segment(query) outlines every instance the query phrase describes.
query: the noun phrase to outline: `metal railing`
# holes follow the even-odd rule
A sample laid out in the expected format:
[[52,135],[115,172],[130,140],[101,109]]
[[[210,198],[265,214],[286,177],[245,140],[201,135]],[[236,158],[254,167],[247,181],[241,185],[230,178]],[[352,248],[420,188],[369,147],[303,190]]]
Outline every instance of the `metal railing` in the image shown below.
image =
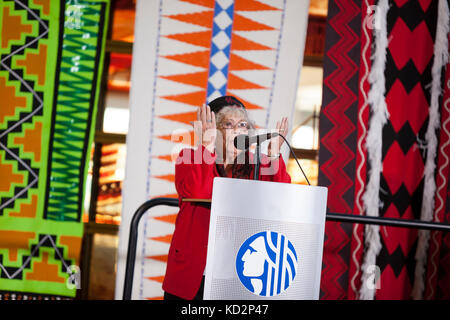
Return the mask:
[[[147,201],[140,206],[134,214],[131,221],[127,255],[123,295],[123,300],[131,300],[135,264],[137,240],[138,236],[138,229],[139,223],[143,215],[150,209],[159,205],[164,205],[174,207],[179,206],[179,202],[178,199],[170,198],[157,198]],[[433,222],[428,222],[417,220],[409,220],[389,218],[364,216],[349,214],[327,213],[326,216],[326,220],[330,221],[351,223],[370,224],[399,227],[430,230],[447,232],[450,231],[450,224],[437,223]]]

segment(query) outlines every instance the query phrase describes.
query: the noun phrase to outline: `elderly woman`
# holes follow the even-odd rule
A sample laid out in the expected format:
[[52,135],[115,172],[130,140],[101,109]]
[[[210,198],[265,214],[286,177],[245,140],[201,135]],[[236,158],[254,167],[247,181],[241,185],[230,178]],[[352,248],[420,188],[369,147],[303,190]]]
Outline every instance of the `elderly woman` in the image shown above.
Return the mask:
[[[224,96],[211,101],[209,105],[199,108],[197,116],[201,126],[201,143],[197,149],[183,149],[180,153],[175,166],[175,184],[180,200],[180,210],[177,217],[176,224],[169,252],[166,273],[163,285],[164,299],[203,299],[203,292],[204,272],[206,261],[210,214],[210,208],[200,203],[188,202],[182,202],[183,198],[208,199],[212,197],[213,178],[218,177],[224,177],[246,179],[252,179],[254,169],[253,152],[237,150],[234,145],[234,138],[240,134],[248,134],[249,129],[255,128],[248,117],[245,107],[237,98],[230,96]],[[268,148],[268,155],[261,154],[260,180],[291,183],[291,179],[279,150],[283,142],[281,137],[271,139]],[[276,130],[285,137],[288,126],[287,118],[283,118],[277,125]]]

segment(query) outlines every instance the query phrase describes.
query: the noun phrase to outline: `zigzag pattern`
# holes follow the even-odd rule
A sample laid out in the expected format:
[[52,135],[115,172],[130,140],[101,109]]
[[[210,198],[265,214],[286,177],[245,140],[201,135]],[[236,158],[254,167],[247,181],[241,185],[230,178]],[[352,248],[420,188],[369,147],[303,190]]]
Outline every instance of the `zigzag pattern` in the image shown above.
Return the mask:
[[[32,27],[33,23],[37,25],[38,34],[34,36],[25,35],[23,43],[11,45],[10,51],[6,54],[0,56],[0,68],[8,72],[8,81],[12,83],[17,83],[21,92],[25,93],[31,101],[31,110],[24,105],[23,109],[18,107],[14,109],[14,114],[3,114],[2,121],[0,121],[0,146],[5,152],[5,160],[15,164],[19,172],[27,172],[28,176],[24,186],[14,186],[13,196],[0,195],[0,214],[1,216],[6,208],[13,208],[17,199],[27,199],[29,188],[36,188],[38,184],[39,169],[33,164],[31,160],[26,158],[21,154],[19,146],[11,146],[8,142],[8,134],[23,131],[23,125],[26,123],[33,123],[33,117],[42,115],[43,103],[43,92],[36,90],[35,80],[25,79],[24,72],[21,67],[12,67],[12,58],[24,54],[26,49],[38,49],[40,39],[48,38],[48,20],[40,19],[40,10],[30,8],[27,1],[20,2],[8,1],[14,6],[14,10],[9,6],[3,6],[3,20],[10,22],[9,28],[16,28],[32,34]],[[23,12],[24,7],[26,11],[27,24],[22,24],[20,17],[15,15],[14,11]],[[2,43],[2,47],[8,46],[8,42]],[[4,88],[8,87],[5,81]],[[5,100],[9,97],[4,96]],[[8,26],[4,23],[4,27]]]
[[[67,20],[65,5],[70,5],[69,1],[32,0],[0,1],[0,19],[1,29],[0,46],[1,58],[0,94],[3,103],[0,109],[0,172],[2,176],[0,180],[0,224],[2,228],[0,232],[0,272],[2,293],[0,299],[11,297],[25,297],[39,293],[55,293],[69,297],[74,297],[77,291],[66,287],[67,269],[71,264],[78,265],[83,226],[79,223],[49,222],[42,216],[46,189],[41,187],[48,177],[52,182],[62,182],[54,176],[50,179],[46,160],[48,151],[49,123],[52,123],[52,104],[58,97],[54,95],[56,64],[48,64],[50,57],[56,57],[60,43],[58,35]],[[70,116],[59,123],[63,125],[72,124]],[[62,191],[57,187],[51,187],[47,183],[46,187],[54,192]],[[96,3],[109,9],[108,1]],[[83,13],[90,12],[91,7],[83,7]],[[53,131],[62,134],[60,126]],[[86,66],[81,62],[78,67],[81,69]],[[97,64],[102,65],[102,59],[98,59]],[[43,233],[33,232],[38,229]],[[79,49],[83,44],[77,43]],[[78,58],[83,54],[78,52]],[[71,129],[77,131],[80,127]],[[80,7],[71,7],[72,10]]]
[[[175,144],[180,142],[186,147],[195,146],[195,138],[191,122],[195,120],[198,107],[208,102],[219,94],[230,94],[239,98],[246,106],[252,118],[259,124],[264,123],[270,95],[272,79],[275,73],[277,42],[280,26],[283,1],[267,1],[245,0],[228,1],[222,0],[171,0],[162,2],[161,32],[158,62],[158,76],[156,85],[155,118],[153,119],[154,131],[160,134],[152,139],[151,176],[149,182],[149,198],[160,197],[178,197],[174,187],[174,168],[173,161],[180,151],[174,149]],[[151,274],[145,274],[143,299],[162,299],[161,285],[165,271],[165,264],[176,217],[174,209],[150,214],[146,248],[150,248],[146,254],[145,270],[151,270]]]
[[[392,218],[419,219],[424,185],[422,174],[425,155],[422,150],[428,115],[429,88],[435,32],[437,1],[422,0],[418,1],[392,0],[388,13],[388,34],[397,40],[389,42],[385,75],[386,79],[386,100],[390,115],[390,121],[383,129],[383,175],[381,179],[380,200],[383,204],[379,215]],[[352,180],[353,168],[350,149],[360,151],[357,158],[358,170],[357,174],[361,179],[356,186],[358,190],[364,186],[364,171],[366,167],[360,161],[366,156],[358,141],[358,149],[351,144],[352,129],[346,120],[362,125],[369,115],[360,113],[360,118],[351,120],[350,115],[358,113],[345,106],[345,100],[352,101],[351,86],[348,75],[354,68],[349,61],[349,43],[343,40],[353,41],[352,27],[359,24],[342,21],[356,6],[339,1],[329,2],[329,34],[333,35],[333,39],[326,38],[328,46],[325,65],[331,74],[325,68],[324,99],[321,122],[321,139],[319,184],[329,186],[329,210],[336,212],[352,212],[361,214],[358,193],[355,199],[358,208],[352,208]],[[382,226],[380,233],[383,247],[376,261],[381,270],[381,289],[377,291],[376,299],[409,299],[414,272],[417,231],[408,229],[402,230]],[[346,250],[343,245],[349,233],[343,235],[341,226],[335,225],[333,230],[327,225],[324,253],[324,265],[322,281],[322,298],[341,298],[346,296],[341,291],[346,272],[341,270],[347,260],[339,261]],[[440,237],[439,233],[433,233],[431,242],[426,297],[448,298],[449,273],[448,268],[449,253],[448,237]],[[446,221],[445,203],[448,199],[447,167],[446,160],[448,154],[444,150],[448,144],[448,137],[443,137],[447,132],[444,122],[449,120],[443,114],[440,151],[438,168],[445,162],[436,180],[441,187],[436,206],[440,210],[435,220]],[[354,271],[350,270],[349,298],[358,297],[354,288],[359,288],[356,265]],[[352,262],[357,264],[359,257],[353,251]],[[326,247],[337,241],[336,251]],[[363,234],[355,228],[353,236],[357,237]],[[448,87],[443,100],[448,102]],[[366,7],[377,2],[365,1]],[[335,278],[333,264],[337,265]],[[359,95],[364,92],[364,82]],[[328,253],[333,253],[334,257],[327,257]],[[398,175],[400,170],[407,174]],[[352,245],[352,251],[359,246]],[[343,52],[343,56],[338,55],[339,51]],[[337,25],[336,21],[341,21],[341,25]],[[362,137],[358,131],[358,139]]]
[[[96,44],[102,43],[106,7],[105,3],[101,3],[97,6],[86,7],[80,19],[81,28],[66,28],[63,37],[58,76],[56,80],[57,86],[57,95],[53,110],[53,119],[50,134],[47,188],[44,217],[45,219],[61,221],[80,221],[82,211],[84,176],[86,157],[89,151],[89,139],[91,135],[91,124],[96,112],[95,98],[98,92],[97,81],[100,68],[102,47]],[[83,1],[78,4],[84,5]],[[90,43],[84,39],[89,39]]]
[[[450,63],[447,63],[443,84],[443,93],[441,113],[441,127],[438,157],[438,171],[436,174],[436,193],[435,212],[434,221],[450,223],[449,205],[450,199],[450,185],[449,181],[450,173]],[[439,299],[446,300],[450,299],[450,245],[450,233],[443,234],[440,232],[432,232],[430,240],[429,255],[427,267],[426,283],[424,299],[430,300],[435,299]]]
[[[362,198],[365,188],[366,181],[367,163],[366,144],[369,116],[368,96],[370,87],[369,81],[368,81],[371,63],[371,46],[373,39],[372,37],[371,26],[368,22],[371,17],[368,13],[361,19],[362,23],[361,30],[361,57],[359,83],[359,90],[357,128],[356,163],[356,169],[354,209],[354,214],[359,215],[364,215],[363,201]],[[351,258],[349,268],[349,278],[348,299],[359,299],[359,294],[358,290],[361,286],[361,269],[364,247],[363,238],[364,240],[364,225],[360,224],[354,224],[352,234],[351,246],[350,250],[351,254]],[[369,13],[376,0],[364,0],[361,6],[361,12]]]
[[353,184],[353,180],[348,176],[344,170],[345,166],[354,158],[354,152],[344,142],[349,135],[354,131],[355,127],[354,123],[347,117],[342,115],[349,106],[356,101],[355,93],[347,86],[347,82],[351,79],[358,69],[353,60],[348,56],[348,52],[358,43],[358,36],[350,29],[336,27],[342,25],[348,25],[358,13],[355,4],[351,2],[347,5],[351,8],[345,8],[345,5],[337,1],[336,5],[340,7],[341,11],[329,20],[329,25],[337,31],[340,37],[338,42],[327,51],[327,57],[333,62],[337,69],[324,79],[324,85],[336,96],[322,109],[322,113],[331,123],[332,129],[321,138],[322,146],[326,148],[331,154],[331,158],[321,164],[321,171],[330,181],[328,187],[329,192],[334,195],[329,204],[329,209],[339,213],[352,212],[351,206],[343,199],[345,194]]
[[3,260],[3,255],[0,255],[0,267],[1,273],[0,278],[9,279],[18,279],[23,280],[23,273],[24,269],[31,269],[31,262],[33,258],[38,258],[40,255],[40,247],[46,247],[54,249],[53,258],[56,260],[61,262],[60,271],[66,273],[69,266],[76,262],[75,261],[63,258],[64,256],[64,248],[56,246],[57,239],[57,235],[43,234],[39,234],[38,239],[38,243],[34,245],[31,245],[30,251],[30,255],[26,255],[22,256],[22,261],[20,267],[5,267]]
[[[350,52],[359,45],[359,31],[352,28],[356,19],[360,19],[360,3],[352,1],[334,1],[329,3],[328,17],[328,35],[332,30],[337,34],[337,38],[326,37],[326,60],[334,68],[324,69],[324,99],[321,111],[320,126],[321,145],[319,157],[320,164],[319,185],[327,186],[329,194],[328,201],[328,210],[332,212],[345,213],[353,213],[355,158],[356,147],[346,140],[356,134],[355,120],[349,118],[352,113],[351,109],[357,98],[358,87],[354,85],[354,77],[358,77],[359,66],[350,56]],[[346,297],[348,275],[349,245],[351,230],[344,229],[344,225],[337,223],[327,223],[325,231],[327,239],[324,244],[324,252],[321,287],[321,299],[341,299]]]

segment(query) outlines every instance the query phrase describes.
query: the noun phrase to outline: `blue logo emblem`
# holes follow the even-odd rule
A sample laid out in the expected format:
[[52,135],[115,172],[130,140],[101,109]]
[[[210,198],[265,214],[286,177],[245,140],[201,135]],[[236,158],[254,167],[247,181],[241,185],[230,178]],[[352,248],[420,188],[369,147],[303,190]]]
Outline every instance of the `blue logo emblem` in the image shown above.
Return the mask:
[[275,296],[285,291],[293,281],[296,275],[298,264],[298,258],[294,246],[283,234],[275,232],[266,231],[255,234],[250,237],[241,245],[236,258],[236,270],[241,283],[251,292],[257,295],[265,297]]

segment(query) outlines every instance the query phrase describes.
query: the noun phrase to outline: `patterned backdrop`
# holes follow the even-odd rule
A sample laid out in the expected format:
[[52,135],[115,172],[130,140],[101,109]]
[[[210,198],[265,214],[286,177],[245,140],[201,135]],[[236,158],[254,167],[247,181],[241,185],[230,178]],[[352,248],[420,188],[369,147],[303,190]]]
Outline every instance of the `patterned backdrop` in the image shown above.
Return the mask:
[[92,140],[102,65],[109,4],[109,0],[52,1],[48,0],[5,0],[0,2],[0,188],[0,299],[32,299],[76,297],[76,282],[83,229],[81,221],[88,157]]
[[[194,145],[192,121],[196,120],[197,108],[217,96],[228,94],[238,97],[246,106],[252,118],[260,128],[274,128],[277,121],[284,115],[292,119],[299,75],[303,59],[309,1],[285,0],[170,0],[166,1],[138,1],[132,73],[130,130],[127,137],[127,169],[124,183],[122,221],[120,229],[119,257],[116,287],[116,298],[122,298],[126,251],[131,217],[139,205],[148,199],[156,197],[177,197],[174,183],[174,163],[171,158],[177,155],[180,147],[190,147]],[[142,220],[138,245],[133,287],[133,299],[162,299],[161,284],[164,276],[168,249],[171,241],[177,209],[159,208],[152,211]]]
[[[329,1],[324,68],[324,93],[320,125],[319,184],[329,188],[328,208],[330,212],[443,222],[449,222],[448,180],[449,176],[449,78],[448,57],[449,13],[447,1],[385,0],[343,1]],[[450,235],[437,232],[427,232],[404,228],[355,225],[327,221],[322,278],[322,299],[450,299],[449,244]],[[379,280],[374,286],[373,277]]]

